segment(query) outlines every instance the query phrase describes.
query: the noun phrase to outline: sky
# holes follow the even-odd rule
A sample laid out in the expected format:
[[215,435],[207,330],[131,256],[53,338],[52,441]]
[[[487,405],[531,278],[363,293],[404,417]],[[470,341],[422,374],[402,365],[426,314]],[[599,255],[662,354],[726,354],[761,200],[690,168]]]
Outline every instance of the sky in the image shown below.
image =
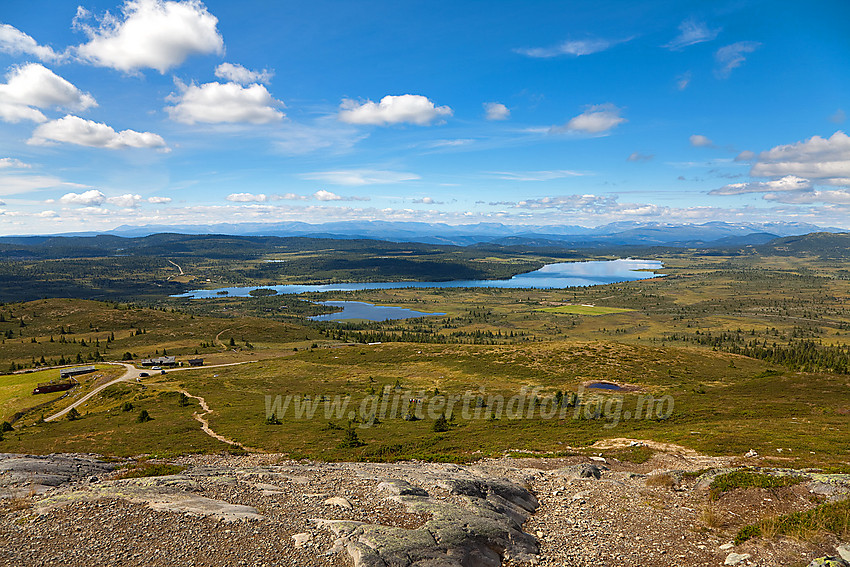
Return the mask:
[[334,1],[64,0],[0,0],[0,235],[108,230],[121,225],[203,225],[216,223],[365,220],[595,226],[618,221],[686,223],[788,221],[850,229],[850,3],[845,0],[581,1]]

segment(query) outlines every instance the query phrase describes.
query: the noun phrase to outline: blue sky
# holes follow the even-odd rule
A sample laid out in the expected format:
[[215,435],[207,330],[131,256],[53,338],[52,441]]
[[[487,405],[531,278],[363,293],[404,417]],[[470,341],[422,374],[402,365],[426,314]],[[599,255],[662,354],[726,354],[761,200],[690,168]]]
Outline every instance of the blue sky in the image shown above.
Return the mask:
[[850,228],[850,46],[850,3],[845,1],[577,2],[562,1],[446,2],[325,1],[259,2],[133,0],[124,2],[2,1],[0,13],[0,235],[109,229],[121,225],[167,225],[247,222],[368,220],[594,226],[614,221],[662,221],[674,223],[795,221]]

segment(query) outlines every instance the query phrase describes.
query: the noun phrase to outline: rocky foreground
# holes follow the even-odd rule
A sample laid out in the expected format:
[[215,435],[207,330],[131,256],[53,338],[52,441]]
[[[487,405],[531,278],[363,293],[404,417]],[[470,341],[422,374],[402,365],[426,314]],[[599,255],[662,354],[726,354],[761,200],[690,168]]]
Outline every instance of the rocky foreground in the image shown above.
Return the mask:
[[[122,463],[107,463],[86,455],[31,456],[0,454],[0,565],[29,566],[275,566],[458,567],[511,565],[591,566],[806,565],[816,557],[850,555],[850,549],[832,535],[808,541],[754,540],[735,547],[729,543],[737,528],[767,514],[812,507],[817,500],[848,497],[850,479],[813,474],[803,484],[772,491],[748,489],[710,504],[706,490],[712,474],[737,464],[726,458],[710,458],[676,450],[657,453],[650,462],[640,465],[588,457],[486,460],[468,466],[413,462],[387,464],[294,462],[274,455],[222,456],[187,456],[171,462],[187,467],[181,473],[169,476],[115,479]],[[706,470],[697,476],[683,473]]]

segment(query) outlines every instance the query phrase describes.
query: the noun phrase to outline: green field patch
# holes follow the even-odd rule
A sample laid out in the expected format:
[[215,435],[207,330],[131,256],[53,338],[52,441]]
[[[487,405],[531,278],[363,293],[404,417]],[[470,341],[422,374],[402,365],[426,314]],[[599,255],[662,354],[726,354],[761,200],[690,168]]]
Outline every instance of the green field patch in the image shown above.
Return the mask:
[[635,311],[634,309],[610,307],[591,305],[560,305],[562,306],[548,307],[536,309],[534,310],[550,313],[584,315],[595,316]]

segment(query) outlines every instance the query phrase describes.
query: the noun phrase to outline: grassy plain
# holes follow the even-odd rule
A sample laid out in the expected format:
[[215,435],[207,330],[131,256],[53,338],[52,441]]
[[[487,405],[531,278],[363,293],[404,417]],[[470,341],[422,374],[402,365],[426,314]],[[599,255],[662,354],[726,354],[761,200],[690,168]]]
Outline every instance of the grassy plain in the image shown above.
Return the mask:
[[[850,376],[844,370],[850,333],[850,287],[845,261],[808,256],[720,255],[693,250],[663,253],[665,278],[565,290],[451,289],[409,289],[305,294],[301,297],[226,298],[198,301],[160,297],[153,308],[75,300],[49,300],[0,306],[0,333],[13,334],[0,345],[0,366],[80,356],[84,361],[96,351],[106,359],[118,359],[127,351],[142,358],[166,351],[183,359],[196,353],[211,363],[257,359],[259,363],[229,368],[203,368],[147,378],[143,385],[123,384],[105,390],[79,421],[37,424],[37,413],[28,414],[1,444],[4,452],[92,451],[120,455],[224,450],[227,446],[204,435],[191,415],[199,407],[176,405],[177,389],[204,397],[213,411],[208,417],[213,430],[250,448],[322,459],[400,459],[465,460],[517,452],[569,453],[606,438],[623,437],[672,442],[710,454],[742,454],[754,448],[766,464],[782,466],[847,465],[850,461],[850,441],[846,434],[850,403]],[[434,415],[408,422],[400,412],[366,428],[359,420],[351,424],[364,446],[339,447],[349,425],[348,409],[370,408],[375,396],[388,387],[390,399],[430,399],[434,394],[502,396],[506,401],[524,389],[543,403],[559,392],[583,394],[585,405],[554,419],[488,419],[498,403],[479,408],[478,419],[455,415],[447,432],[433,431]],[[309,323],[302,318],[318,308],[302,300],[348,299],[447,313],[443,316],[388,322]],[[581,385],[594,379],[635,386],[633,393],[599,392],[634,413],[642,396],[671,396],[674,406],[668,419],[612,419],[612,413],[587,420],[592,394]],[[280,396],[293,404],[277,425],[266,423],[266,397]],[[19,375],[0,377],[1,408],[12,402]],[[346,411],[325,416],[325,399],[350,396]],[[312,418],[295,419],[294,404],[308,402],[319,407]],[[134,417],[145,408],[155,421],[137,424]],[[746,356],[741,349],[775,349],[775,353]],[[511,264],[504,258],[487,258],[486,262]],[[132,412],[120,411],[126,401],[134,405]]]

